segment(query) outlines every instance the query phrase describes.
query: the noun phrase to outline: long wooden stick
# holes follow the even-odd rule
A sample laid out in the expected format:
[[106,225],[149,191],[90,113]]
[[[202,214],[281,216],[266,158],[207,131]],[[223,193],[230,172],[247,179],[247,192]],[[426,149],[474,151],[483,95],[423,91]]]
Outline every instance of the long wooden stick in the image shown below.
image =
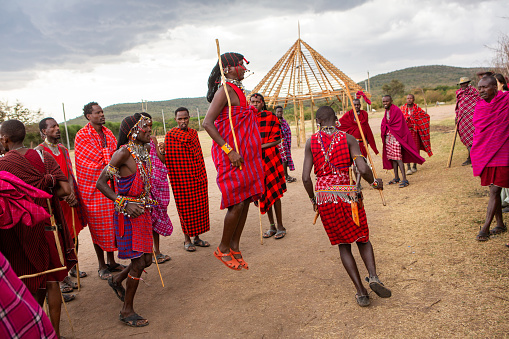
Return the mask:
[[313,221],[313,225],[315,225],[317,220],[319,216],[319,211],[317,210]]
[[451,166],[454,149],[457,136],[458,130],[458,124],[456,124],[454,134],[454,136],[450,152],[447,164],[447,168],[450,168]]
[[157,256],[156,258],[154,247],[153,249],[153,253],[157,269],[161,280],[162,286],[164,289],[164,283],[161,273],[157,259]]
[[[360,123],[359,117],[356,111],[353,103],[353,99],[347,87],[347,89],[346,93],[351,103],[353,112],[355,116],[358,127],[363,141],[364,146],[366,150],[369,161],[371,163],[371,167],[373,174],[376,180],[377,176],[376,171],[370,154],[367,141],[364,135],[362,127]],[[383,206],[386,206],[386,202],[382,190],[379,190],[380,195],[382,200]]]
[[260,240],[262,246],[263,244],[263,238],[262,221],[261,204],[260,199],[258,202],[259,212],[259,216],[260,232]]
[[65,266],[65,263],[61,246],[58,234],[58,228],[56,224],[55,218],[52,212],[51,203],[49,199],[46,199],[47,201],[49,211],[50,215],[51,226],[55,229],[51,232],[53,232],[55,239],[55,241],[60,260],[62,266]]
[[63,295],[60,289],[59,290],[61,297],[62,302],[64,305],[64,306],[68,319],[73,335],[74,338],[76,338],[76,337],[73,326],[70,315],[69,314],[65,301],[63,297]]
[[[227,84],[225,76],[221,59],[220,48],[218,39],[216,39],[217,52],[218,56],[218,63],[220,68],[222,85],[223,85],[227,100],[228,103],[229,113],[230,129],[231,127],[232,135],[234,140],[234,144],[236,149],[236,152],[240,155],[239,149],[234,129],[232,118],[232,107],[231,102],[226,84]],[[242,170],[242,165],[240,165],[238,169]]]
[[61,271],[66,269],[68,268],[64,266],[62,267],[56,268],[33,274],[27,275],[19,276],[19,279],[26,279],[36,277],[42,275],[56,272]]
[[76,267],[77,275],[78,291],[81,291],[80,272],[79,269],[79,263],[77,251],[77,241],[78,241],[75,223],[74,215],[75,210],[74,207],[71,207],[71,211],[72,221],[74,236],[74,250],[77,260]]

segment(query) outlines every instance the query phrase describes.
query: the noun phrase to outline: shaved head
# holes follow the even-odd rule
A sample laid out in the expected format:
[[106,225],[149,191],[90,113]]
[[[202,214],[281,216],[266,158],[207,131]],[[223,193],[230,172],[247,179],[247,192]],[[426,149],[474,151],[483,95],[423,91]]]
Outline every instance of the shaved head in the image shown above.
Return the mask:
[[324,122],[330,122],[335,120],[335,111],[329,106],[323,106],[319,108],[316,113],[316,119],[320,120]]
[[8,120],[3,122],[0,126],[0,134],[1,136],[9,138],[9,140],[15,143],[23,142],[25,138],[26,132],[25,127],[23,123],[17,120]]

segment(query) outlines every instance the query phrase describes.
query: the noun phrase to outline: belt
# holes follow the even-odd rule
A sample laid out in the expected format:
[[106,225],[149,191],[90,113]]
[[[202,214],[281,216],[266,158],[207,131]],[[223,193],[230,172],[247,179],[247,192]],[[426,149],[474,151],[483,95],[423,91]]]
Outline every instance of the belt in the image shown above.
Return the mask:
[[355,139],[359,142],[363,142],[363,139]]
[[61,230],[62,228],[63,227],[59,224],[55,225],[57,226],[45,226],[45,231],[54,231],[58,229]]

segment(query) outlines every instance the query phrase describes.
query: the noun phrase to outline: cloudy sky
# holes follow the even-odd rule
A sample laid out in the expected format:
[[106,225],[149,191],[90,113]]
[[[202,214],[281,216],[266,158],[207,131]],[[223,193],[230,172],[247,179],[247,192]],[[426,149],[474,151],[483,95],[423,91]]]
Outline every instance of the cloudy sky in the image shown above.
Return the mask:
[[509,6],[508,0],[493,1],[377,0],[368,1],[336,0],[223,1],[191,0],[183,1],[141,0],[22,0],[16,1],[0,0],[0,39],[2,50],[0,57],[0,100],[13,104],[17,99],[31,109],[41,108],[46,115],[62,120],[62,103],[66,104],[67,119],[81,115],[83,105],[92,100],[106,106],[117,103],[164,100],[185,97],[205,96],[207,78],[217,59],[215,39],[219,39],[222,52],[233,51],[243,53],[250,62],[249,68],[254,74],[244,81],[247,88],[253,88],[298,38],[298,22],[300,22],[301,38],[355,81],[365,80],[368,71],[373,75],[413,66],[440,64],[465,67],[485,66],[491,63],[492,52],[487,46],[495,46],[499,35],[509,32]]

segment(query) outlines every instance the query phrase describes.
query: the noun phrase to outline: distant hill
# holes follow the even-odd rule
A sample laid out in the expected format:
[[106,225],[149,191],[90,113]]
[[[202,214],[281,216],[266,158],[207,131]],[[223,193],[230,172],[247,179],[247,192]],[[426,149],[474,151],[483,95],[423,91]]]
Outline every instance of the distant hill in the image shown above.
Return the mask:
[[[435,65],[433,66],[424,66],[412,67],[387,73],[377,75],[370,78],[371,93],[376,98],[382,95],[382,86],[394,79],[401,81],[405,86],[405,91],[409,92],[416,88],[433,89],[439,86],[455,86],[461,77],[467,76],[473,79],[480,68],[466,68],[447,66]],[[188,108],[192,117],[196,117],[198,108],[202,119],[205,114],[209,105],[205,97],[200,97],[196,98],[184,98],[162,101],[154,101],[148,102],[147,111],[157,121],[162,121],[161,110],[164,110],[166,122],[173,118],[175,109],[182,106]],[[107,121],[114,122],[119,122],[126,116],[141,111],[141,102],[135,103],[127,103],[111,105],[103,108],[107,117]],[[82,116],[67,122],[71,124],[85,125],[88,121]],[[365,82],[362,81],[358,83],[363,87]]]
[[[465,76],[471,79],[476,79],[476,73],[482,68],[466,68],[438,65],[424,66],[412,67],[377,75],[370,78],[371,94],[375,96],[383,95],[382,90],[382,86],[389,83],[394,79],[401,81],[405,86],[406,92],[416,88],[433,89],[439,86],[456,86],[460,78]],[[364,87],[365,81],[363,80],[358,84]]]

